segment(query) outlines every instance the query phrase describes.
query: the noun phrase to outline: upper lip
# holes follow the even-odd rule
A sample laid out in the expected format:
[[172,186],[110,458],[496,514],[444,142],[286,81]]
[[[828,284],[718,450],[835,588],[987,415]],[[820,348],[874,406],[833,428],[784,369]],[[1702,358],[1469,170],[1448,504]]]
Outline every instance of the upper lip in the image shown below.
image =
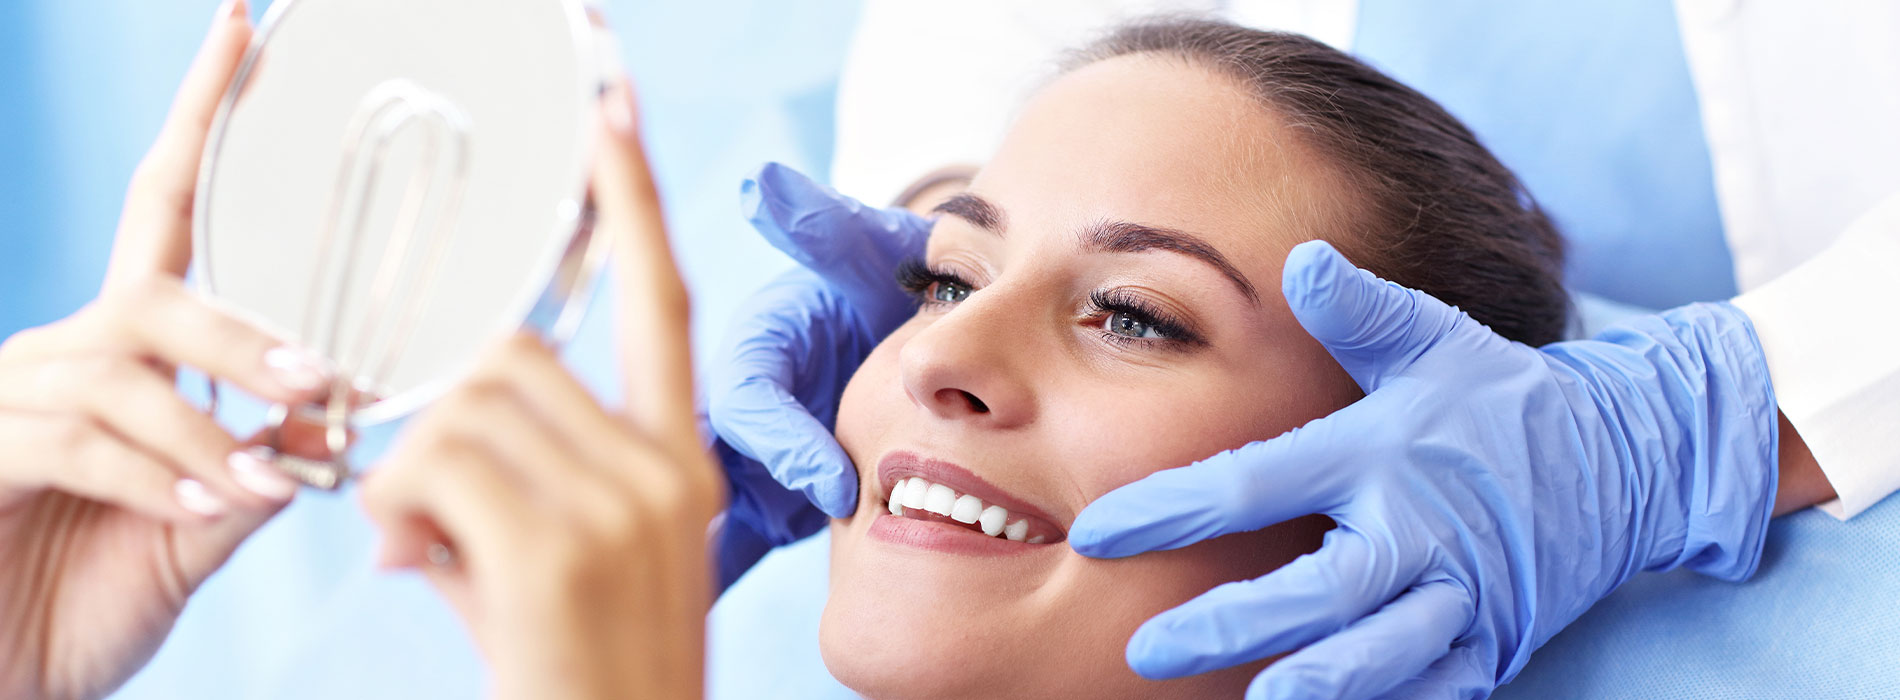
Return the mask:
[[929,482],[944,485],[959,493],[975,496],[986,504],[999,506],[1009,511],[1012,515],[1041,520],[1054,532],[1066,534],[1066,530],[1042,509],[1002,489],[961,466],[941,459],[929,458],[907,451],[896,451],[886,455],[878,464],[879,494],[888,503],[893,488],[898,481],[911,477],[920,477]]

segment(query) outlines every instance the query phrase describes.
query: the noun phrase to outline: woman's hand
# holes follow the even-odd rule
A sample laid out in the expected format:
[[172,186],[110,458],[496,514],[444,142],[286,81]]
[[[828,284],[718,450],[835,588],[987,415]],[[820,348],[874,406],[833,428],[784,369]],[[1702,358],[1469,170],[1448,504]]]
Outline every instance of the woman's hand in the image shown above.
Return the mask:
[[618,413],[604,408],[560,365],[555,353],[530,334],[520,334],[498,346],[458,388],[423,414],[364,485],[363,500],[384,534],[382,558],[385,565],[420,568],[458,611],[492,667],[497,698],[699,698],[702,685],[704,618],[711,601],[711,573],[706,546],[707,526],[723,505],[722,481],[697,429],[688,343],[688,303],[666,239],[659,204],[634,128],[630,89],[622,82],[602,96],[608,116],[593,182],[598,218],[596,234],[614,237],[621,350],[628,406]]
[[[242,451],[243,446],[176,393],[174,367],[190,365],[272,401],[308,401],[325,380],[320,370],[277,340],[197,301],[180,280],[190,258],[190,221],[199,157],[210,121],[252,33],[242,3],[224,6],[187,77],[161,135],[131,181],[106,283],[97,300],[65,320],[16,334],[0,346],[0,563],[0,698],[100,697],[119,685],[154,653],[193,590],[295,493],[296,485]],[[292,435],[294,444],[321,450],[313,430]]]

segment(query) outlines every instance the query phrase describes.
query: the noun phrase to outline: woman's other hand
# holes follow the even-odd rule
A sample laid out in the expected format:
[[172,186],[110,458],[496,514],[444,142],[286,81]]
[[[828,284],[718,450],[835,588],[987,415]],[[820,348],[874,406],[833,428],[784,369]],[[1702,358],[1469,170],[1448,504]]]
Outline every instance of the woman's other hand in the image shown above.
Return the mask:
[[696,698],[701,697],[705,616],[711,601],[711,570],[706,549],[707,526],[723,506],[722,480],[697,428],[688,342],[688,301],[665,235],[658,199],[635,131],[630,88],[620,82],[603,96],[606,125],[593,181],[598,234],[614,237],[621,356],[628,404],[621,412],[606,409],[560,365],[554,352],[531,334],[521,333],[497,347],[458,388],[426,412],[364,485],[365,505],[384,533],[383,564],[421,569],[459,612],[492,667],[497,698]]
[[[207,306],[188,293],[181,278],[190,260],[191,217],[199,160],[210,122],[252,34],[243,2],[224,5],[179,92],[161,134],[131,180],[106,282],[98,299],[65,320],[11,336],[0,350],[0,562],[0,698],[101,697],[123,682],[155,652],[191,593],[255,530],[291,498],[297,485],[241,451],[246,447],[176,393],[174,368],[188,364],[273,402],[309,400],[326,380],[320,369],[266,334]],[[291,445],[314,457],[321,444],[312,430],[291,434]]]

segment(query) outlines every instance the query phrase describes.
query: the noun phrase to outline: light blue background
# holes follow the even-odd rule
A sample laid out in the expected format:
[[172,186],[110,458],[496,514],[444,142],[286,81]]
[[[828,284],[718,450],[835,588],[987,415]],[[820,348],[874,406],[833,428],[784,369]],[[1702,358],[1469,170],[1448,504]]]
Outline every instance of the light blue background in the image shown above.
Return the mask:
[[[1734,293],[1695,106],[1668,3],[1637,0],[1576,3],[1362,1],[1358,46],[1362,56],[1445,103],[1520,173],[1572,239],[1571,280],[1580,289],[1625,302],[1660,307]],[[1641,577],[1558,638],[1502,697],[1880,697],[1896,685],[1891,639],[1900,634],[1900,510],[1888,502],[1846,527],[1811,512],[1776,522],[1761,576],[1739,587],[1681,574]],[[159,127],[171,94],[211,16],[212,0],[10,0],[0,3],[0,289],[0,335],[61,318],[93,296],[104,266],[126,179]],[[752,237],[736,213],[736,183],[762,160],[779,160],[823,177],[829,157],[835,79],[855,17],[854,1],[717,0],[708,2],[607,2],[642,98],[646,132],[680,259],[695,294],[695,344],[703,366],[738,298],[788,262]],[[377,574],[369,567],[373,535],[349,496],[304,495],[205,586],[156,660],[118,695],[125,698],[468,697],[480,694],[481,667],[450,612],[414,577]],[[711,622],[713,694],[720,697],[807,697],[839,694],[818,663],[814,633],[824,588],[822,536],[774,555],[723,599]],[[571,363],[594,387],[612,387],[611,339],[602,314],[594,314],[568,352]],[[239,401],[225,412],[235,422],[254,420],[257,407]],[[362,457],[387,443],[389,429],[367,434]]]

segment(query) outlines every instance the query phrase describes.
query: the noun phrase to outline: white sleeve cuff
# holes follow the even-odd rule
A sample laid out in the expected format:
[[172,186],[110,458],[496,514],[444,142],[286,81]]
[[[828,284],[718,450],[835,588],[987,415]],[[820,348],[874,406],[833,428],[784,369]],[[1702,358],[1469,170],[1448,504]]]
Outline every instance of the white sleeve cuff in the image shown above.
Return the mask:
[[1900,283],[1895,283],[1900,263],[1900,193],[1894,193],[1850,226],[1832,246],[1785,274],[1732,300],[1753,322],[1768,365],[1779,408],[1801,435],[1839,498],[1817,507],[1843,521],[1861,512],[1900,488]]

